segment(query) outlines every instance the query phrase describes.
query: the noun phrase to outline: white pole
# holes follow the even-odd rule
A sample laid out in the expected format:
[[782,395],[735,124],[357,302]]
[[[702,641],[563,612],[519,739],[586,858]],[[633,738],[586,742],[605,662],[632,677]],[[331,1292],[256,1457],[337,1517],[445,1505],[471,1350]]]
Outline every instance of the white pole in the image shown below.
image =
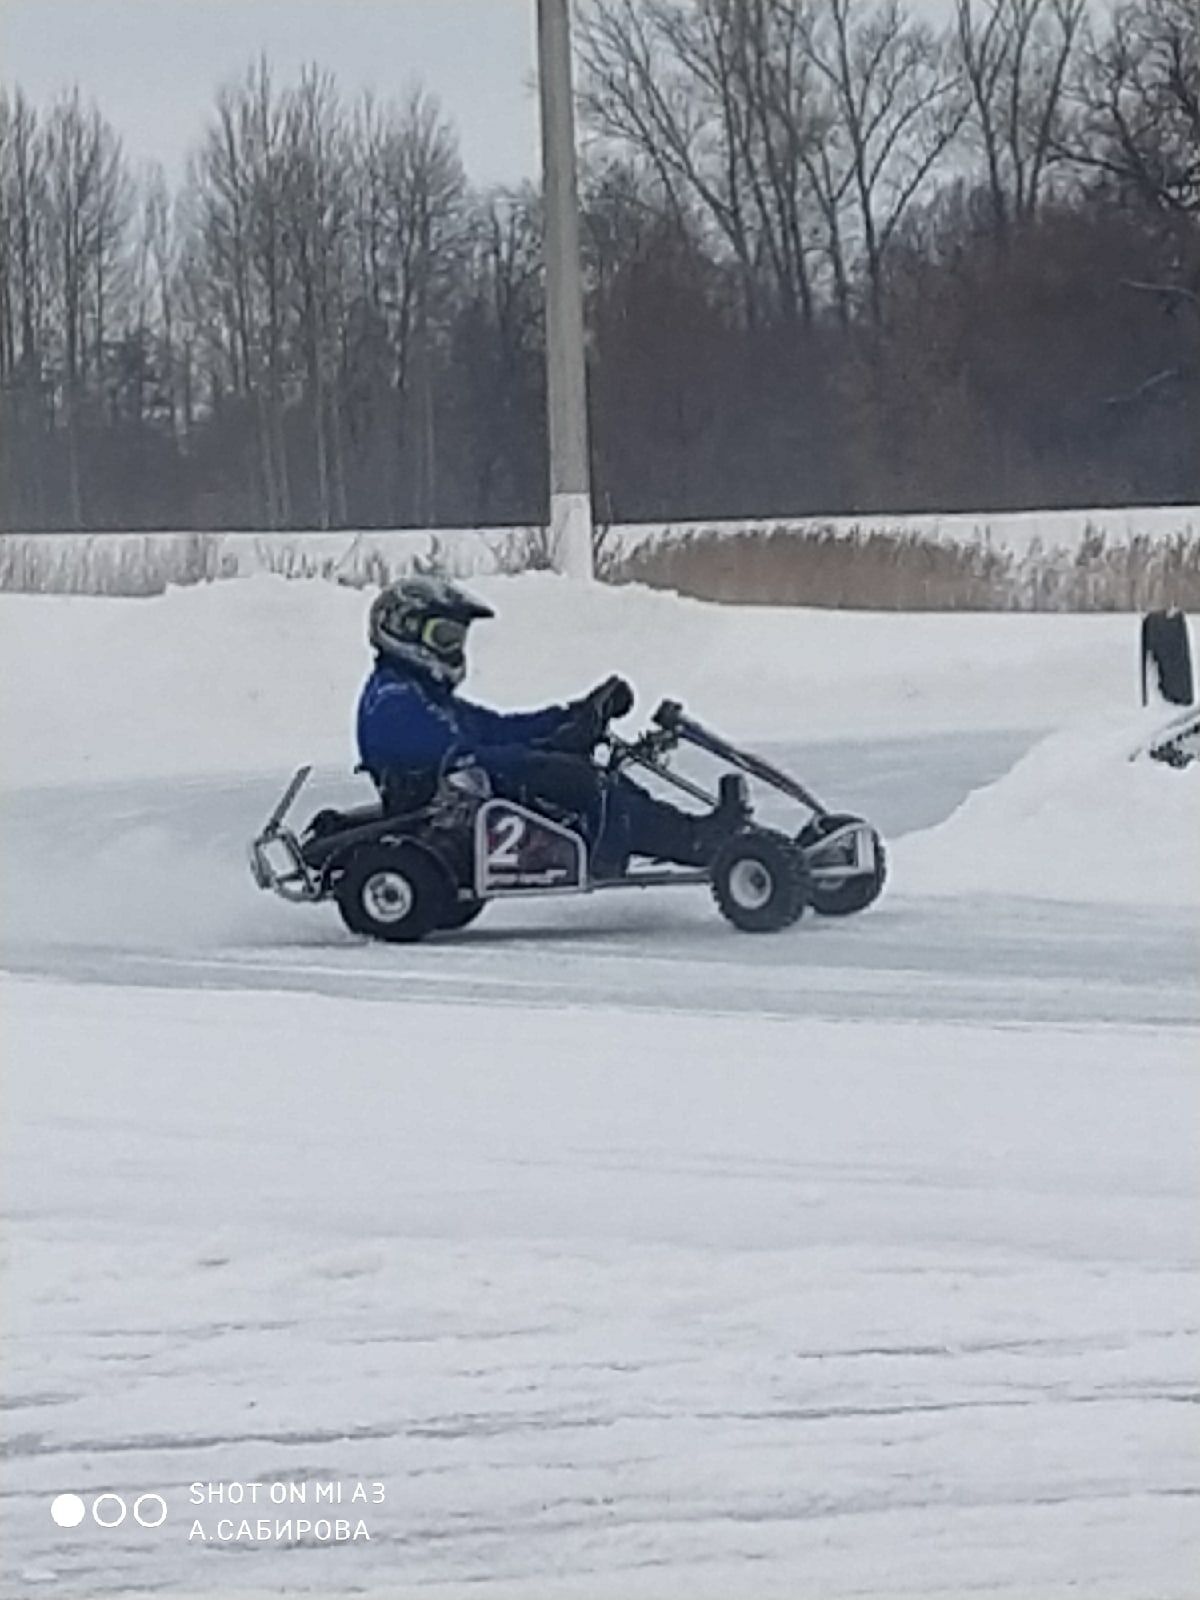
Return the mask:
[[569,0],[538,0],[539,66],[545,209],[547,392],[549,434],[551,535],[559,569],[569,576],[588,580],[594,577],[584,329]]

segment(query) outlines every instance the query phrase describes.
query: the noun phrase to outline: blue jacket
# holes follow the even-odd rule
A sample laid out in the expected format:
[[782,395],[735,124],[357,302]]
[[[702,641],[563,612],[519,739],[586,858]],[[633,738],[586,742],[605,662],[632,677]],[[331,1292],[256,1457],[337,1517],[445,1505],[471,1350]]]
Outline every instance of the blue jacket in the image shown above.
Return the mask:
[[569,713],[566,707],[557,705],[529,713],[501,713],[458,697],[451,689],[427,675],[396,662],[380,659],[365,685],[358,705],[357,734],[361,763],[379,783],[387,773],[437,772],[448,758],[473,757],[486,768],[488,747],[531,746],[559,730]]

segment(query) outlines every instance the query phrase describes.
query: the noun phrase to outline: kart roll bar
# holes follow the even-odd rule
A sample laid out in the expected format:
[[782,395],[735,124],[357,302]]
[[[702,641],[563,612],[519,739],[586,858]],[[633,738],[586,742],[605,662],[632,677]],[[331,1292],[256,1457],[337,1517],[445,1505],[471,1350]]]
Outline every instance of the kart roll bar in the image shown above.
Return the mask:
[[760,757],[738,750],[719,736],[687,716],[679,702],[664,700],[654,712],[652,720],[656,725],[797,800],[818,817],[829,816],[828,809],[801,783]]
[[283,898],[294,902],[315,901],[322,897],[320,883],[308,867],[296,835],[285,823],[288,813],[314,770],[310,764],[297,770],[260,833],[250,844],[251,872],[259,888],[272,890]]
[[606,738],[611,754],[608,771],[615,772],[625,763],[630,762],[656,774],[675,788],[706,805],[715,809],[718,803],[718,797],[702,786],[670,768],[666,763],[666,754],[676,741],[673,734],[669,740],[664,740],[662,735],[644,734],[631,744],[608,731]]
[[311,765],[304,765],[297,770],[264,827],[261,837],[272,837],[278,834],[284,820],[300,791],[304,787],[312,773],[313,769]]

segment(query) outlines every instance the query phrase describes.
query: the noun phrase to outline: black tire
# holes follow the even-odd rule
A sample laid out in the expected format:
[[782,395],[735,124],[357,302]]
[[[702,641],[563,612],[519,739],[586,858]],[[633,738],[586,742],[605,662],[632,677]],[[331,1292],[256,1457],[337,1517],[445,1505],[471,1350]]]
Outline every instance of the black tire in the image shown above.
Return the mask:
[[483,899],[472,901],[459,901],[452,904],[440,926],[446,930],[458,930],[471,924],[480,916],[486,903]]
[[723,916],[739,930],[747,932],[776,932],[793,924],[802,915],[807,899],[807,876],[802,854],[788,837],[774,830],[756,829],[736,834],[721,850],[712,867],[712,893]]
[[[886,849],[880,836],[873,830],[875,842],[875,867],[873,872],[851,878],[836,886],[824,886],[810,875],[808,899],[811,907],[817,914],[828,917],[843,917],[861,912],[877,900],[885,887],[888,867]],[[861,823],[865,820],[851,814],[832,814],[812,820],[797,837],[796,843],[803,852],[811,849],[827,834],[846,824]]]
[[335,896],[344,924],[354,933],[386,942],[405,943],[418,941],[445,923],[454,907],[449,876],[434,858],[411,844],[367,846],[355,852],[337,884]]

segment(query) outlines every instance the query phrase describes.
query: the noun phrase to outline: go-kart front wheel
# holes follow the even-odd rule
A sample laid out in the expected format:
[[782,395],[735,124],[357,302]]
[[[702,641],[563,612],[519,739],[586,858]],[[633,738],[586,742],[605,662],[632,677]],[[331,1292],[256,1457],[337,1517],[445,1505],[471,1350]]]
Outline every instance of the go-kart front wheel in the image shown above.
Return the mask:
[[868,869],[838,881],[823,882],[817,865],[820,859],[820,846],[824,838],[846,827],[869,828],[862,818],[849,814],[830,814],[813,820],[800,833],[795,842],[805,854],[815,853],[810,876],[809,903],[817,914],[828,917],[850,916],[864,910],[880,897],[887,879],[887,859],[885,846],[878,833],[871,827],[872,860]]
[[735,835],[722,849],[712,867],[712,893],[721,912],[739,930],[749,932],[773,932],[788,927],[802,915],[807,899],[807,876],[802,855],[787,836],[771,830],[757,829]]
[[416,942],[446,923],[454,908],[448,876],[433,858],[414,846],[404,844],[371,846],[353,854],[336,888],[336,900],[344,923],[351,932],[386,942]]

